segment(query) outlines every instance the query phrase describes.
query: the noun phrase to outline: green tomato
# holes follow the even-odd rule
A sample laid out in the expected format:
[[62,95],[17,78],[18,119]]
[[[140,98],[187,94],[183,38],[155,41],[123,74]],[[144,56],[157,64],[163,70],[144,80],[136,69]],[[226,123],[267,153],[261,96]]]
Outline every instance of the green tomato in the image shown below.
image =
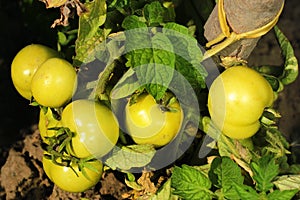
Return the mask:
[[77,163],[71,162],[70,167],[58,165],[51,161],[53,160],[47,159],[44,155],[42,160],[43,168],[46,174],[51,181],[63,190],[70,192],[83,192],[89,189],[94,186],[100,181],[103,171],[103,166],[102,162],[98,160],[89,161],[85,164],[87,164],[94,169],[92,170],[85,166],[81,172]]
[[261,116],[265,108],[271,106],[274,100],[273,90],[267,80],[260,74],[251,68],[243,66],[235,66],[225,70],[222,74],[217,77],[212,84],[209,90],[208,105],[209,112],[212,120],[219,129],[226,135],[235,139],[243,139],[251,137],[257,132],[260,127],[259,119]]
[[31,84],[32,78],[35,73],[40,66],[47,60],[54,57],[59,57],[58,52],[46,46],[38,44],[32,44],[25,47],[18,52],[14,58],[11,65],[11,75],[12,81],[16,89],[20,95],[29,100],[30,100],[32,96],[31,91]]
[[67,61],[63,59],[59,58],[50,58],[40,66],[34,75],[32,79],[31,88],[32,94],[35,100],[41,105],[47,107],[58,108],[63,106],[70,101],[77,87],[77,75],[75,70],[71,64]]
[[165,145],[169,143],[177,134],[180,130],[183,119],[183,112],[177,100],[170,105],[168,105],[171,109],[176,111],[162,111],[161,105],[157,104],[154,98],[149,94],[140,94],[136,100],[136,103],[130,105],[130,102],[128,102],[125,109],[126,121],[126,127],[128,132],[131,136],[135,143],[140,144],[151,144],[156,147],[160,147]]
[[39,116],[39,121],[38,126],[41,137],[45,143],[48,143],[47,139],[45,138],[50,137],[55,136],[56,130],[48,130],[49,128],[62,127],[62,122],[54,118],[52,113],[51,109],[47,108],[47,112],[45,113],[41,108]]
[[77,157],[82,158],[88,157],[92,155],[98,158],[103,156],[109,152],[116,145],[119,135],[119,127],[118,122],[116,118],[110,109],[100,103],[88,100],[81,99],[72,102],[65,107],[62,113],[62,123],[64,127],[68,127],[75,135],[72,139],[70,145],[68,147],[71,154]]

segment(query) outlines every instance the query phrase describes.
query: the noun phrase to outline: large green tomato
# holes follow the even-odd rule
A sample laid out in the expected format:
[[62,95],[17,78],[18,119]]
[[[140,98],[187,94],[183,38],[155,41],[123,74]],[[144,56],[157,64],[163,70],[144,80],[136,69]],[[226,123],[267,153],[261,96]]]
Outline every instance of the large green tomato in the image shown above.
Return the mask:
[[16,89],[19,93],[21,95],[25,98],[29,100],[30,100],[32,96],[31,91],[31,84],[32,78],[36,71],[44,62],[50,58],[57,57],[59,57],[59,53],[54,50],[46,46],[38,44],[32,44],[25,47],[18,52],[14,58],[11,65],[11,77],[14,85]]
[[51,109],[47,108],[47,110],[46,114],[45,114],[43,109],[40,110],[39,119],[39,121],[38,126],[41,137],[45,143],[48,143],[47,139],[45,138],[50,137],[55,136],[56,130],[47,130],[50,128],[62,127],[62,122],[54,118],[52,113]]
[[260,127],[259,119],[261,116],[265,108],[271,106],[274,100],[273,90],[267,80],[260,74],[251,68],[243,66],[235,66],[225,70],[222,74],[217,77],[212,84],[209,90],[208,105],[209,112],[212,120],[219,129],[226,135],[232,138],[239,139],[243,139],[251,137],[257,132]]
[[42,161],[43,165],[43,168],[46,174],[51,181],[63,190],[70,192],[83,192],[89,189],[94,186],[100,181],[103,171],[103,165],[101,161],[97,160],[92,161],[88,161],[87,164],[91,166],[95,170],[92,170],[87,167],[83,168],[84,172],[79,170],[78,164],[73,162],[71,163],[70,167],[57,165],[51,161],[53,160],[47,159],[44,155]]
[[128,132],[131,136],[135,143],[140,144],[151,144],[156,147],[160,147],[165,145],[169,143],[177,134],[180,130],[183,119],[183,112],[177,100],[170,105],[167,105],[174,111],[163,111],[161,107],[150,94],[142,94],[137,97],[136,103],[132,104],[132,105],[128,102],[125,109],[126,121],[126,127]]
[[92,155],[98,158],[102,157],[110,151],[116,145],[119,135],[119,128],[117,119],[109,108],[97,102],[81,99],[83,100],[77,100],[72,102],[65,107],[62,113],[62,123],[64,127],[68,127],[75,135],[72,139],[69,149],[73,155],[82,158],[88,157]]
[[50,58],[40,66],[34,75],[32,79],[31,88],[32,94],[34,98],[39,104],[47,107],[58,108],[63,106],[70,101],[77,87],[77,75],[75,70],[73,66],[67,61],[63,59],[59,58]]

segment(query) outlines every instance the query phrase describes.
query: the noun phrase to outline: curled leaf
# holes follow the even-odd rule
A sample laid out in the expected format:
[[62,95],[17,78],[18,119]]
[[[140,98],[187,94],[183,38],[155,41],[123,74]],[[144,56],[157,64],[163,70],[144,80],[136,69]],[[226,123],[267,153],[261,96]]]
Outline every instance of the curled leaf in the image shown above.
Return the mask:
[[280,78],[279,76],[281,82],[285,85],[287,85],[295,81],[298,76],[298,62],[296,57],[295,56],[293,48],[290,42],[277,26],[274,27],[274,28],[276,36],[278,40],[280,47],[282,51],[282,54],[285,60],[283,73]]
[[74,16],[74,14],[75,10],[78,16],[79,16],[83,13],[87,11],[87,10],[83,4],[78,0],[68,0],[70,1],[62,0],[53,0],[55,1],[49,0],[44,0],[42,1],[46,4],[46,8],[59,7],[60,9],[60,18],[55,20],[51,26],[51,28],[55,28],[57,25],[68,26],[69,24],[69,18],[73,18]]

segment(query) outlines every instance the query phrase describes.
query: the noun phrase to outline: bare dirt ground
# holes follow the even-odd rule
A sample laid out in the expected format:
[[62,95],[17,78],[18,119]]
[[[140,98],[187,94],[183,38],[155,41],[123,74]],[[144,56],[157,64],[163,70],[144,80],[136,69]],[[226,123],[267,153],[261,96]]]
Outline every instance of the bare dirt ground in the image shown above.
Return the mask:
[[[8,62],[3,61],[0,55],[1,74],[0,83],[1,102],[0,107],[1,114],[0,127],[0,165],[1,169],[0,174],[0,199],[40,199],[38,200],[49,199],[53,200],[60,199],[78,199],[82,198],[95,199],[121,199],[122,195],[128,191],[123,182],[124,177],[119,177],[110,172],[104,173],[101,183],[84,193],[75,194],[62,191],[58,188],[47,178],[42,169],[42,165],[41,161],[42,151],[40,145],[39,133],[36,126],[37,118],[37,111],[28,107],[27,103],[22,100],[14,90],[8,75],[9,67]],[[296,82],[286,87],[284,91],[280,96],[277,102],[277,106],[282,115],[280,122],[280,128],[286,135],[289,140],[294,144],[300,143],[300,77]],[[298,59],[300,59],[300,27],[298,21],[300,14],[300,5],[297,0],[287,0],[283,13],[278,23],[278,25],[291,42],[295,49],[295,53]],[[280,65],[282,62],[278,45],[274,39],[274,34],[270,32],[262,38],[254,51],[249,58],[249,65],[260,65],[264,64],[273,65]],[[9,35],[18,39],[18,34],[14,33],[2,33],[1,43],[5,41],[5,36]],[[7,51],[15,52],[23,42],[19,41],[18,45],[14,47],[8,46]],[[5,28],[10,31],[10,26]],[[5,18],[9,18],[9,16],[1,16]],[[14,38],[7,42],[13,42]]]

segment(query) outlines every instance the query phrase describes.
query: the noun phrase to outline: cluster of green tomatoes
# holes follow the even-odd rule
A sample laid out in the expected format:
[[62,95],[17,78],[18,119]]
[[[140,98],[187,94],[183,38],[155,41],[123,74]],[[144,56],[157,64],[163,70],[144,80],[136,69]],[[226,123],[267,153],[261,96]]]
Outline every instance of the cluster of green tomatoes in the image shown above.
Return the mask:
[[[100,159],[110,153],[118,142],[120,134],[120,119],[126,128],[122,132],[127,132],[135,144],[149,144],[156,148],[163,147],[175,138],[182,125],[184,113],[180,104],[173,94],[167,92],[163,100],[158,102],[149,94],[144,92],[129,99],[124,109],[124,116],[117,118],[109,107],[98,100],[82,99],[72,99],[77,89],[77,71],[68,61],[62,58],[58,52],[46,46],[38,44],[31,44],[20,50],[15,57],[11,66],[11,73],[13,84],[20,95],[40,106],[39,129],[44,146],[43,166],[46,174],[61,189],[71,192],[82,192],[96,185],[101,178],[103,171],[103,164]],[[274,100],[273,90],[268,82],[261,74],[246,66],[234,66],[225,70],[215,79],[210,87],[207,104],[210,116],[214,124],[223,134],[235,139],[244,139],[253,136],[260,128],[260,119],[265,108],[271,106]]]
[[[28,100],[33,104],[40,106],[39,124],[38,125],[44,149],[43,166],[45,172],[51,181],[63,190],[71,192],[82,192],[96,185],[101,178],[103,171],[103,164],[100,159],[109,153],[116,145],[118,141],[120,133],[119,120],[114,114],[109,107],[99,101],[87,99],[72,99],[77,89],[77,71],[69,62],[61,57],[58,52],[46,46],[38,44],[32,44],[25,47],[18,52],[13,61],[11,67],[11,76],[14,85],[19,94]],[[134,97],[134,103],[129,99],[125,108],[124,115],[121,119],[126,125],[126,130],[123,132],[128,132],[133,141],[137,144],[150,144],[157,148],[161,147],[169,143],[176,135],[181,127],[183,116],[183,112],[178,101],[171,94],[166,94],[169,100],[167,105],[162,110],[162,105],[156,102],[150,94],[143,93]]]

